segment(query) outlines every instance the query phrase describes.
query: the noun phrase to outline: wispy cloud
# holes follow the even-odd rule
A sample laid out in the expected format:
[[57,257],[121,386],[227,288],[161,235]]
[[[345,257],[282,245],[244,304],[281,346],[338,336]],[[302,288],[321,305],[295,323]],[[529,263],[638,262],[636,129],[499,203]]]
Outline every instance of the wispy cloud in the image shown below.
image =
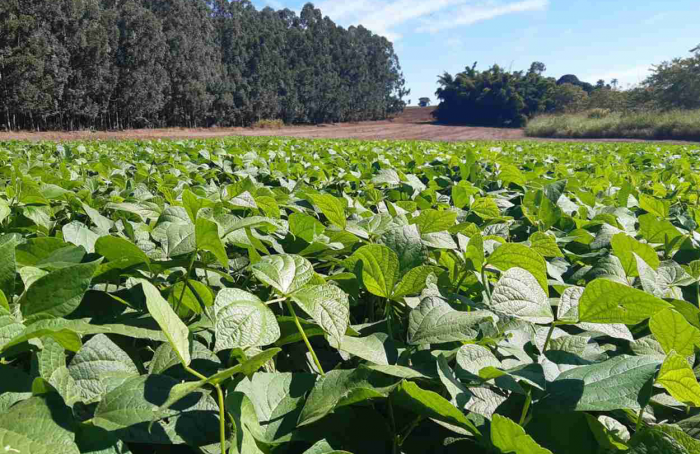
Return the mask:
[[344,25],[362,25],[374,32],[395,40],[402,36],[395,29],[401,27],[409,27],[418,32],[432,33],[451,28],[470,25],[509,14],[543,10],[548,6],[550,0],[520,0],[514,1],[490,0],[327,0],[317,5],[325,15]]
[[549,0],[524,0],[504,4],[493,2],[487,2],[476,4],[464,4],[452,11],[448,11],[442,14],[437,19],[424,19],[424,25],[418,28],[418,31],[428,32],[433,33],[452,28],[471,25],[488,20],[494,19],[501,16],[517,13],[545,10],[549,4]]

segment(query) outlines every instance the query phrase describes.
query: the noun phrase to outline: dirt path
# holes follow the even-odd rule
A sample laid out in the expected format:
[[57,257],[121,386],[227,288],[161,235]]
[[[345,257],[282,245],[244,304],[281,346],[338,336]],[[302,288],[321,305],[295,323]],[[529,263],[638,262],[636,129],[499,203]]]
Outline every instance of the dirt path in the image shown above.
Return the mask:
[[[481,140],[547,140],[562,141],[555,139],[528,139],[522,129],[514,129],[441,125],[433,123],[432,112],[434,107],[421,108],[411,106],[394,119],[371,122],[345,123],[312,126],[291,126],[280,129],[224,128],[200,128],[192,129],[184,128],[142,129],[118,131],[40,132],[0,132],[0,141],[17,140],[42,141],[126,140],[173,139],[198,139],[221,138],[232,136],[277,136],[306,138],[388,140],[468,141]],[[590,140],[593,141],[611,141],[628,142],[636,140],[619,139],[615,140]]]

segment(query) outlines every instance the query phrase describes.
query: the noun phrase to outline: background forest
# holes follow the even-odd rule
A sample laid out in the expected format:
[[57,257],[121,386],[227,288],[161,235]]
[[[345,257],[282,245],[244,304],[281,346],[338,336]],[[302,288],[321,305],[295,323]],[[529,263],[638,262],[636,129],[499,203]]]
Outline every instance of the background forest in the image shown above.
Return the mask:
[[288,123],[314,123],[381,119],[404,108],[404,78],[391,42],[360,26],[343,29],[308,3],[299,14],[289,10],[255,9],[249,1],[203,0],[3,0],[0,4],[0,124],[9,129],[64,129],[184,126],[246,126],[262,119],[278,119]]

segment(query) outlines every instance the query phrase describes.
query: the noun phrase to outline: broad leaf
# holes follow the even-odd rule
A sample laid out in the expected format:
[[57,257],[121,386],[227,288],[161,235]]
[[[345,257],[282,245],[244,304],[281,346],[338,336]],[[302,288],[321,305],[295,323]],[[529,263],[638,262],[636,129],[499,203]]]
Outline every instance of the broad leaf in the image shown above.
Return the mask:
[[555,381],[548,385],[547,390],[548,396],[540,403],[540,407],[552,412],[565,411],[603,411],[625,409],[638,410],[646,405],[651,395],[651,384],[660,364],[657,358],[646,356],[626,356],[622,355],[596,364],[578,366],[559,375]]
[[191,361],[189,349],[189,331],[187,327],[177,315],[167,301],[163,298],[158,289],[149,282],[144,280],[140,280],[146,300],[146,304],[148,311],[160,327],[185,367],[187,367]]
[[337,287],[331,284],[309,286],[292,294],[291,298],[310,316],[332,337],[334,338],[336,343],[340,343],[349,323],[349,303],[347,294]]
[[306,259],[296,255],[280,254],[276,255],[263,257],[261,261],[251,266],[254,275],[262,282],[276,289],[283,295],[288,295],[303,287],[312,279],[314,271],[310,262]]
[[512,453],[519,454],[553,454],[547,449],[543,448],[539,445],[527,434],[523,428],[511,420],[500,415],[494,415],[491,424],[491,443],[504,454]]
[[473,340],[476,336],[478,324],[490,318],[495,323],[498,318],[492,313],[488,311],[482,311],[462,312],[454,310],[448,303],[437,297],[426,297],[421,302],[409,315],[408,337],[408,343],[414,345]]
[[216,351],[237,348],[246,349],[250,347],[257,347],[272,344],[280,338],[280,328],[273,312],[256,296],[239,289],[223,289],[217,295],[214,305],[215,317]]
[[72,313],[79,305],[92,280],[93,275],[101,262],[100,260],[59,269],[39,278],[32,284],[19,301],[20,307],[23,315],[28,322],[49,318],[61,317]]
[[76,444],[74,430],[75,424],[72,413],[57,394],[47,394],[47,395],[32,397],[15,405],[7,411],[0,414],[0,443],[5,453],[22,454],[80,454],[80,450]]
[[684,357],[675,352],[671,352],[664,361],[659,372],[656,382],[661,385],[677,400],[687,405],[700,406],[700,387],[693,371]]
[[620,283],[605,279],[597,279],[587,284],[579,302],[579,318],[581,322],[602,323],[612,323],[635,324],[644,321],[663,309],[671,307],[669,303],[647,293]]
[[514,267],[522,268],[532,274],[548,296],[547,270],[545,261],[541,255],[532,249],[520,244],[509,243],[498,247],[488,259],[486,263],[493,266],[504,272]]
[[672,309],[663,309],[655,314],[649,321],[649,327],[652,333],[667,354],[674,351],[683,356],[689,356],[694,354],[696,346],[700,347],[700,330],[692,325],[679,313]]
[[496,311],[533,323],[548,324],[554,320],[550,304],[546,294],[539,285],[537,280],[529,271],[516,267],[509,269],[503,274],[493,290],[491,307]]

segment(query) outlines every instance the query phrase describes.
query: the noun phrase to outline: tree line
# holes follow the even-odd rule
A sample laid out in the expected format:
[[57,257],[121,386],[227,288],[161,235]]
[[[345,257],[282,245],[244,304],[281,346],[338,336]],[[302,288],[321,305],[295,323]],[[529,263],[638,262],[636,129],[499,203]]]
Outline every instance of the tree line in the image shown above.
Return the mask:
[[3,0],[0,4],[0,126],[9,129],[61,129],[155,127],[243,126],[262,120],[280,119],[287,123],[314,123],[381,119],[404,108],[403,97],[408,94],[399,61],[390,41],[360,26],[341,28],[311,4],[306,4],[299,15],[288,9],[278,11],[268,8],[259,11],[247,0]]
[[518,127],[524,126],[531,117],[543,113],[573,113],[587,111],[594,117],[603,116],[610,112],[663,111],[678,109],[700,109],[700,46],[691,50],[692,55],[687,58],[678,58],[653,66],[651,73],[639,86],[623,89],[617,80],[605,81],[600,79],[595,85],[580,80],[574,75],[565,75],[558,79],[542,75],[547,70],[543,63],[535,61],[527,71],[507,71],[496,65],[482,71],[476,69],[476,64],[453,76],[447,72],[439,76],[436,96],[441,102],[433,114],[438,120],[445,123]]

